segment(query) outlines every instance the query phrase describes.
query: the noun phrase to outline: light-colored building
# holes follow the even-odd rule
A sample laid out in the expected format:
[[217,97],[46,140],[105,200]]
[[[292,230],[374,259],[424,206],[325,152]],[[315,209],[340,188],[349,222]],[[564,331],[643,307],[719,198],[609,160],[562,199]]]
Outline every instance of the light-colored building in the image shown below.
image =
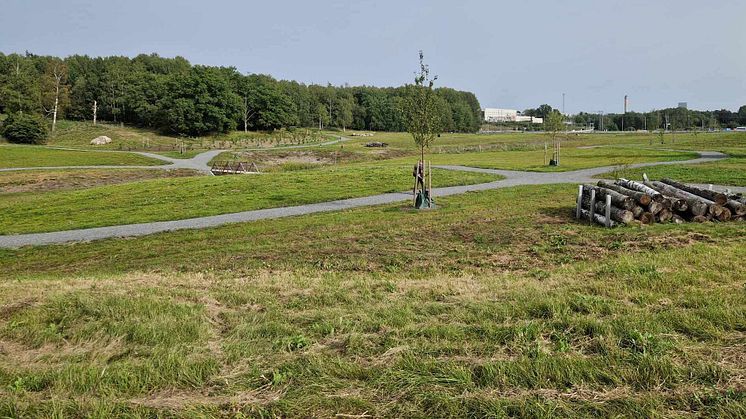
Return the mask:
[[527,122],[540,124],[543,123],[543,119],[534,117],[521,115],[517,110],[496,108],[484,108],[483,113],[485,122]]

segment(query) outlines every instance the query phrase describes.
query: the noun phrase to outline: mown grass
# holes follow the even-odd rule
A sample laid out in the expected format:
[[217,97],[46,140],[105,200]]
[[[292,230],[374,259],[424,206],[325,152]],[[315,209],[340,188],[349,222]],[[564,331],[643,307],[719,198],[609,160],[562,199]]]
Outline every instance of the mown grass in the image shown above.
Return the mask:
[[330,417],[338,414],[379,417],[649,417],[679,415],[738,418],[746,414],[746,273],[733,267],[746,255],[746,224],[662,225],[605,230],[571,220],[571,206],[572,184],[513,188],[440,199],[437,211],[414,212],[395,205],[158,235],[135,239],[1,251],[0,259],[4,280],[0,282],[0,416],[101,416]]
[[158,160],[131,153],[121,153],[86,151],[77,151],[56,149],[36,146],[4,145],[0,145],[0,168],[43,167],[76,166],[135,165],[162,165],[163,161]]
[[[406,170],[392,170],[388,168],[339,168],[259,175],[196,177],[151,180],[117,185],[103,186],[82,190],[41,193],[14,194],[0,201],[0,234],[8,234],[63,230],[154,221],[181,219],[242,211],[312,203],[406,190],[411,187],[411,174]],[[434,170],[433,187],[489,182],[501,178],[496,175]]]
[[[597,133],[587,134],[563,133],[558,136],[567,149],[579,146],[642,146],[665,149],[704,150],[724,151],[728,149],[746,147],[746,134],[734,132],[688,133],[665,134],[662,144],[657,133]],[[503,151],[514,150],[534,150],[543,149],[545,142],[551,142],[549,135],[540,132],[514,133],[476,134],[444,133],[433,142],[432,150],[436,153],[463,152],[477,149],[481,146],[484,151],[492,149]],[[354,138],[344,144],[361,146],[370,141],[380,141],[388,143],[390,148],[416,150],[411,137],[408,133],[398,133],[376,132],[372,137]]]
[[[438,154],[432,154],[427,157],[433,164],[444,165],[459,165],[485,168],[544,172],[561,172],[603,166],[614,166],[663,161],[686,160],[698,157],[696,153],[659,150],[605,147],[587,149],[577,148],[566,148],[561,150],[561,166],[551,166],[544,164],[544,150],[520,151],[492,151]],[[405,159],[393,159],[386,162],[392,164],[405,163]],[[547,156],[547,160],[552,158],[550,150]]]
[[628,169],[624,168],[598,177],[609,178],[623,177],[633,179],[642,179],[643,172],[653,179],[659,179],[665,177],[693,183],[738,186],[746,186],[746,153],[740,154],[732,152],[734,157],[728,158],[717,162],[687,165],[675,165],[657,166],[635,169]]

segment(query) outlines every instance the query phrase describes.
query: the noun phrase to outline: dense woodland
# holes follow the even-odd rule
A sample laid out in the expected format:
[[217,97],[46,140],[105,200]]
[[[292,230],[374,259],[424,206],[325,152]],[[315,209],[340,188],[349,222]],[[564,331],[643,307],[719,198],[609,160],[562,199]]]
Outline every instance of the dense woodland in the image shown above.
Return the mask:
[[[0,53],[0,114],[26,113],[39,114],[52,119],[56,111],[56,119],[92,120],[95,101],[97,120],[118,122],[157,129],[165,133],[192,136],[234,130],[271,130],[283,127],[316,127],[384,131],[402,131],[406,129],[402,108],[405,87],[391,88],[307,85],[293,81],[277,80],[270,76],[257,74],[242,75],[235,68],[192,65],[182,57],[164,58],[154,54],[134,57],[94,57],[75,55],[62,59],[57,57]],[[479,129],[481,118],[479,102],[473,93],[438,87],[437,100],[443,131],[474,132]]]

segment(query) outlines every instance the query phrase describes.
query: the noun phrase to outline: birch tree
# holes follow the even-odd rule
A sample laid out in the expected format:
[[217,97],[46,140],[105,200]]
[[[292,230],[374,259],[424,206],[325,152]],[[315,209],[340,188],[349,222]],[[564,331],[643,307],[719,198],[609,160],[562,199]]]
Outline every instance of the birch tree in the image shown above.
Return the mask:
[[52,132],[55,131],[58,117],[61,113],[63,107],[67,105],[68,97],[67,74],[67,67],[64,61],[60,60],[53,60],[47,64],[43,80],[42,88],[44,88],[42,105],[45,113],[52,118]]

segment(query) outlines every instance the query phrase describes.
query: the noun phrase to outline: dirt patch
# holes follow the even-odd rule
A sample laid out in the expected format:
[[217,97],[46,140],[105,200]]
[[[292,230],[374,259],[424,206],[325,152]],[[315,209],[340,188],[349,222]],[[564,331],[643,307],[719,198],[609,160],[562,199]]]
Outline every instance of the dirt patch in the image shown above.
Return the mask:
[[125,183],[151,179],[183,177],[200,175],[201,173],[193,170],[183,169],[168,170],[130,169],[113,169],[109,170],[99,169],[85,170],[41,171],[8,172],[0,175],[0,194],[9,193],[42,192],[65,190],[84,189],[99,186]]

